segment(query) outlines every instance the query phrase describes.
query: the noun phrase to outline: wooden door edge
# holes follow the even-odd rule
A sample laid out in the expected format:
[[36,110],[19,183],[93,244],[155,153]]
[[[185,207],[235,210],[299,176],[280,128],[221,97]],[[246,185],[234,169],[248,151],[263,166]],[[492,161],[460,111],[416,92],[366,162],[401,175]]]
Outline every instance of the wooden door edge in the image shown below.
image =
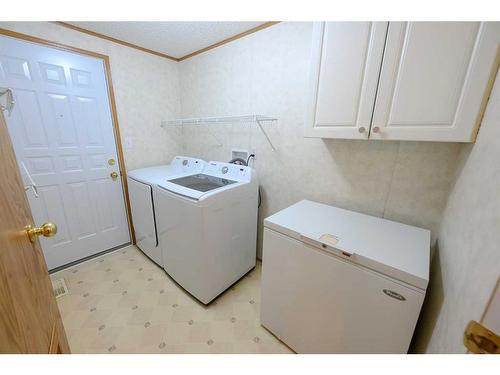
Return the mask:
[[56,327],[56,323],[54,323],[52,328],[51,337],[50,341],[48,354],[57,354],[57,347],[55,344]]
[[483,323],[485,319],[487,314],[490,307],[493,303],[493,301],[496,295],[497,290],[500,288],[500,277],[498,277],[497,281],[491,292],[490,296],[483,312],[481,316],[481,318],[479,322],[482,324]]
[[65,331],[59,329],[60,325],[62,329],[62,322],[60,317],[58,313],[59,321],[54,322],[52,330],[48,354],[71,354]]

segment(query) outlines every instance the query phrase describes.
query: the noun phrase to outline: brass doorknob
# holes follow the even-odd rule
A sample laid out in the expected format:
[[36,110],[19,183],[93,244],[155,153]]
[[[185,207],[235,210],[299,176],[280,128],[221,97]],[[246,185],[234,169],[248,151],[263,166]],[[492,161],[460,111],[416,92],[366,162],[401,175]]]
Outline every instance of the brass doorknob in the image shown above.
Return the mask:
[[116,180],[118,177],[118,173],[114,171],[110,173],[110,177],[114,180]]
[[57,228],[56,224],[48,222],[49,223],[45,223],[40,227],[34,227],[31,225],[26,226],[26,231],[31,242],[35,242],[36,237],[40,236],[49,237],[53,237],[57,232]]

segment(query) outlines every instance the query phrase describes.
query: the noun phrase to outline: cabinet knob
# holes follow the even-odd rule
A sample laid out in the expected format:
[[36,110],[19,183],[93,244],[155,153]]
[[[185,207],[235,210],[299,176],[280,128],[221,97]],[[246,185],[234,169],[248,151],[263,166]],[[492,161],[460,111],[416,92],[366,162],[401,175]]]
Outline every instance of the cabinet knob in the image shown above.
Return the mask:
[[359,133],[365,133],[366,129],[366,128],[362,126],[358,128]]
[[379,133],[380,131],[380,127],[376,126],[372,128],[373,133]]

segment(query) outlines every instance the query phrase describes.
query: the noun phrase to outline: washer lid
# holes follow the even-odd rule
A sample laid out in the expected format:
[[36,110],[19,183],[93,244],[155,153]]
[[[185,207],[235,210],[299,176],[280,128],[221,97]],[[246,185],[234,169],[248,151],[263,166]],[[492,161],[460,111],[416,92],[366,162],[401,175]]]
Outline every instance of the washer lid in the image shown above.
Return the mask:
[[223,179],[219,177],[202,174],[193,174],[195,175],[180,176],[176,176],[168,181],[159,183],[158,187],[181,196],[197,200],[201,200],[214,194],[218,194],[226,190],[242,185],[244,183],[231,180]]
[[191,189],[201,192],[206,192],[235,183],[236,181],[225,179],[219,177],[211,176],[203,174],[195,174],[197,175],[192,175],[169,180],[172,183]]
[[303,200],[265,219],[264,226],[327,252],[334,254],[354,263],[359,264],[391,277],[422,289],[426,289],[429,278],[430,252],[430,230],[415,227],[310,201]]
[[204,168],[205,164],[203,160],[195,158],[183,156],[175,156],[170,165],[165,165],[155,166],[132,170],[127,172],[128,177],[140,182],[148,184],[152,186],[176,176],[198,173]]

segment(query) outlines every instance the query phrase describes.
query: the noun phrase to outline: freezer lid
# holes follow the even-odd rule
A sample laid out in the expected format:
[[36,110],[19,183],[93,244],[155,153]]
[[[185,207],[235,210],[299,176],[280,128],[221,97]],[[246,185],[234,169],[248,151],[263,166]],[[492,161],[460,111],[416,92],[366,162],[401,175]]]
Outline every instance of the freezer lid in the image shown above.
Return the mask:
[[430,230],[415,227],[307,200],[303,200],[265,219],[264,226],[288,236],[376,271],[403,282],[425,290],[429,279],[430,251]]

